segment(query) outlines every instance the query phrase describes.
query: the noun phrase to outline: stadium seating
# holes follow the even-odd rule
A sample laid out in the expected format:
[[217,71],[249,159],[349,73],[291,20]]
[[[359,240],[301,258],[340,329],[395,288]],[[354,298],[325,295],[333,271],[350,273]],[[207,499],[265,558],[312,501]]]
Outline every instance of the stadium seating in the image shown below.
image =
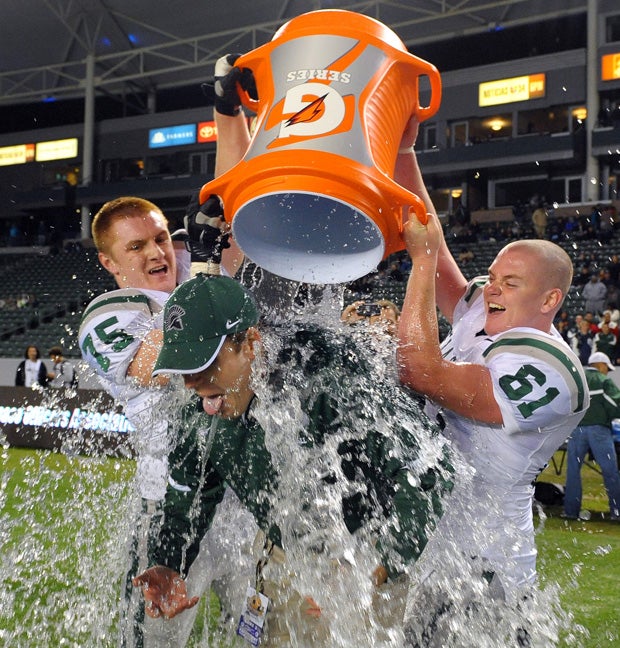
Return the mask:
[[[79,357],[80,353],[77,344],[77,333],[83,308],[93,297],[115,287],[114,279],[99,265],[95,249],[87,248],[51,254],[21,254],[18,261],[3,261],[4,280],[0,293],[0,299],[5,303],[0,310],[0,357],[21,357],[27,345],[34,344],[45,354],[51,346],[61,345],[67,357]],[[28,295],[28,302],[18,308],[16,301]]]
[[[556,241],[569,255],[573,261],[576,273],[582,264],[587,263],[593,268],[603,269],[607,266],[613,254],[620,255],[620,230],[615,230],[613,236],[606,244],[596,240],[589,240],[577,241],[566,238]],[[491,239],[465,243],[449,242],[449,247],[453,255],[458,259],[459,253],[467,249],[473,253],[473,259],[460,264],[465,276],[469,278],[487,273],[489,266],[499,251],[509,240],[497,241]],[[397,282],[386,276],[379,276],[370,283],[371,288],[368,294],[357,290],[345,290],[345,305],[349,304],[358,299],[374,299],[387,298],[394,302],[401,308],[404,295],[406,282]],[[572,286],[565,302],[565,307],[571,317],[583,311],[584,300],[578,289]]]
[[[17,255],[0,255],[0,269],[5,277],[0,293],[0,300],[5,303],[0,307],[0,357],[21,357],[29,344],[37,345],[44,355],[52,345],[62,345],[67,357],[81,357],[76,338],[83,308],[95,296],[116,287],[114,280],[99,264],[95,248],[82,248],[53,254],[40,252]],[[359,299],[388,299],[402,307],[407,281],[398,281],[379,271],[363,286],[351,285],[345,289],[344,302],[348,304]],[[604,268],[613,254],[620,254],[620,232],[616,231],[608,243],[602,243],[596,240],[575,241],[569,240],[557,241],[573,259],[576,269],[582,264],[584,255],[594,267]],[[448,243],[456,259],[465,248],[472,251],[474,258],[461,265],[467,277],[485,274],[491,261],[507,241],[481,240],[469,243]],[[572,286],[564,306],[571,316],[583,310],[584,301],[578,290]],[[18,308],[16,301],[27,294],[29,302]],[[385,265],[389,268],[390,258]]]

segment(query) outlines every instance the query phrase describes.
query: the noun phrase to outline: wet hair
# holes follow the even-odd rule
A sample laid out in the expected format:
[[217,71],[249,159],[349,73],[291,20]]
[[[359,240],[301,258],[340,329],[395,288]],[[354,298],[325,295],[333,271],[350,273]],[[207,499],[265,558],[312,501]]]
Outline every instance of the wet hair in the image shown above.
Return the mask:
[[28,350],[33,347],[36,351],[36,359],[40,359],[40,352],[37,346],[35,345],[28,345],[25,350],[24,353],[24,358],[28,359]]
[[139,217],[153,211],[162,217],[164,223],[167,225],[168,221],[159,207],[150,201],[142,198],[131,196],[126,196],[114,199],[105,203],[96,214],[93,220],[91,228],[92,236],[97,250],[101,252],[105,252],[108,244],[107,235],[114,223],[123,218]]

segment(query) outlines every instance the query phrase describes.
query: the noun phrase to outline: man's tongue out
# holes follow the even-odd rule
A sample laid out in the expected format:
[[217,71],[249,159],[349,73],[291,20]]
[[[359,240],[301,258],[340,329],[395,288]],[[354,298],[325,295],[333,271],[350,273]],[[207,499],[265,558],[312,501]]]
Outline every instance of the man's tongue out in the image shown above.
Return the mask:
[[203,408],[206,413],[210,415],[217,415],[222,405],[223,397],[224,396],[220,395],[219,396],[209,397],[203,397]]

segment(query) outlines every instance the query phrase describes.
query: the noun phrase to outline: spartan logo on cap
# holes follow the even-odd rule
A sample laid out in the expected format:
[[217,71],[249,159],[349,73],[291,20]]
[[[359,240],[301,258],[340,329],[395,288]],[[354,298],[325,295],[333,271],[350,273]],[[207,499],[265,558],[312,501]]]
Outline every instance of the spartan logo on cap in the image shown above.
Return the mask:
[[180,305],[176,304],[170,307],[166,313],[165,328],[167,331],[174,330],[183,330],[183,324],[182,317],[187,313]]

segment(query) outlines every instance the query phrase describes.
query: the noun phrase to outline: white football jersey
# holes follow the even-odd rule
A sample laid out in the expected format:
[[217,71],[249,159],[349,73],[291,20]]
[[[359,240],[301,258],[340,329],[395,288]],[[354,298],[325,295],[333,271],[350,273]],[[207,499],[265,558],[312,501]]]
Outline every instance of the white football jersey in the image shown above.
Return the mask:
[[431,416],[440,414],[445,422],[444,434],[455,443],[473,470],[472,481],[462,505],[469,510],[467,514],[462,510],[449,512],[445,524],[450,525],[456,541],[464,547],[474,547],[475,553],[491,562],[491,569],[499,574],[506,586],[534,581],[536,549],[534,542],[532,507],[533,481],[582,418],[589,404],[589,396],[583,368],[579,360],[554,328],[550,334],[531,328],[516,328],[490,337],[484,333],[485,313],[482,286],[486,278],[479,278],[470,283],[466,292],[455,308],[453,331],[442,344],[442,354],[448,361],[481,364],[489,370],[493,384],[494,395],[503,416],[503,425],[483,424],[429,404],[426,409]]
[[97,375],[102,386],[123,408],[126,416],[135,429],[133,441],[137,462],[137,478],[139,490],[142,498],[156,500],[164,497],[167,481],[167,457],[168,449],[167,436],[168,418],[165,414],[165,402],[170,396],[170,388],[144,388],[127,376],[127,370],[147,333],[161,326],[163,307],[169,295],[165,292],[127,288],[116,290],[100,295],[89,304],[83,316],[79,333],[79,343],[83,358]]

